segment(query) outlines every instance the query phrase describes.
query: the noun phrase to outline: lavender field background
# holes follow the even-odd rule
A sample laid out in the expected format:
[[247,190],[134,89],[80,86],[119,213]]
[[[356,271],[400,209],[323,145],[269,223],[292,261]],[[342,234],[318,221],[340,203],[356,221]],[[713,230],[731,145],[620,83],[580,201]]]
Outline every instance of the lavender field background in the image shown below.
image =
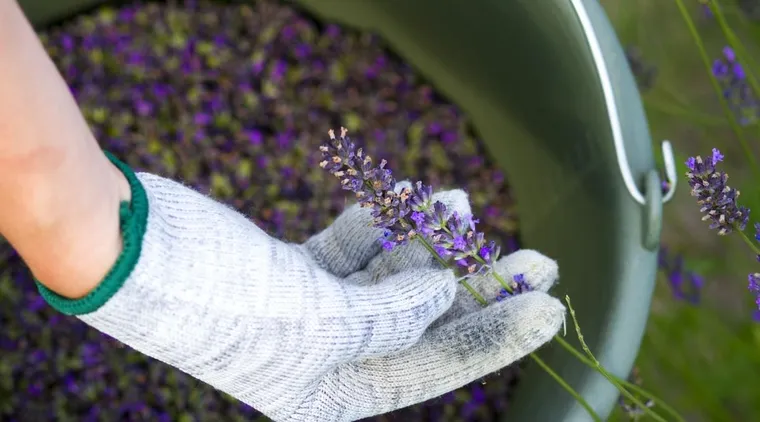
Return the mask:
[[[671,140],[675,146],[680,185],[674,200],[666,206],[660,274],[649,323],[637,364],[645,386],[675,406],[690,421],[741,421],[760,420],[760,327],[753,298],[747,291],[747,274],[758,271],[760,266],[741,239],[734,236],[719,237],[707,228],[683,178],[686,157],[709,154],[712,148],[719,148],[726,156],[723,169],[730,175],[731,183],[742,192],[741,202],[750,207],[758,202],[758,179],[752,176],[747,160],[728,119],[724,115],[697,47],[674,0],[601,0],[623,43],[628,46],[629,58],[638,76],[655,148],[663,138]],[[750,0],[723,1],[719,2],[731,27],[739,36],[753,58],[760,57],[760,1]],[[724,59],[723,49],[728,44],[715,16],[696,0],[684,2],[712,60]],[[746,107],[736,110],[740,119],[746,118],[741,128],[756,156],[760,143],[760,129],[755,98],[748,98]],[[622,421],[624,412],[617,412]]]

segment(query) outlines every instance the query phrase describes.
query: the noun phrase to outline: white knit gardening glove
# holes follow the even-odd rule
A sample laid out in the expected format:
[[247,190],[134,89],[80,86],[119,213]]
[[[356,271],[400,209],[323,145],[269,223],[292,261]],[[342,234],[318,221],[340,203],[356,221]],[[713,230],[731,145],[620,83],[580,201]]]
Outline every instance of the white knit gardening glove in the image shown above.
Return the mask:
[[[139,258],[120,289],[97,310],[79,317],[86,323],[149,356],[169,364],[250,405],[276,421],[350,421],[400,408],[438,396],[504,367],[541,346],[557,332],[563,321],[563,304],[544,293],[557,277],[557,263],[533,251],[520,251],[501,260],[495,266],[505,278],[521,272],[536,290],[481,308],[457,283],[452,272],[436,266],[428,253],[413,243],[390,253],[379,251],[379,230],[369,227],[369,211],[351,206],[331,226],[302,245],[288,244],[270,237],[242,215],[178,183],[149,174],[137,174],[147,196],[148,215]],[[465,192],[452,190],[433,197],[462,214],[471,212]],[[492,280],[473,280],[474,287],[488,297],[495,297],[499,288]]]

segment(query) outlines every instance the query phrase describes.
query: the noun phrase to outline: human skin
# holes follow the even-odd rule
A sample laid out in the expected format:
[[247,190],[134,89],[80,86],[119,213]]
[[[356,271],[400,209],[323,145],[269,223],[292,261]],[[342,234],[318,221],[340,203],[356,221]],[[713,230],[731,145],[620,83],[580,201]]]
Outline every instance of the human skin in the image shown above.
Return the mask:
[[121,250],[121,237],[119,227],[119,203],[129,199],[129,187],[124,177],[103,154],[62,77],[45,51],[36,34],[15,0],[0,0],[0,119],[0,234],[10,242],[40,282],[56,293],[72,299],[84,297],[102,280],[116,260]]

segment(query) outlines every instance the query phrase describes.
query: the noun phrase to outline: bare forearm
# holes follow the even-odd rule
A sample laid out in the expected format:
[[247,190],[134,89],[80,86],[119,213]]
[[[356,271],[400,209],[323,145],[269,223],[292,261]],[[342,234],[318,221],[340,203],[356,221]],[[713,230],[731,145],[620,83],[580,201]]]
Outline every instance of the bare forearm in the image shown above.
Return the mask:
[[107,272],[119,251],[118,204],[126,192],[124,183],[100,150],[66,85],[15,1],[0,0],[0,120],[0,232],[17,250],[40,280],[53,290],[70,297],[81,296]]

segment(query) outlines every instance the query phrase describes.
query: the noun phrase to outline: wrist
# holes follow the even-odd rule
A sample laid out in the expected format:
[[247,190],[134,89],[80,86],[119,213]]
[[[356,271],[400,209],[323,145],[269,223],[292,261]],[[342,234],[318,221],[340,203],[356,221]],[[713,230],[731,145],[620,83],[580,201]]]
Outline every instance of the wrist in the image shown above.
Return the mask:
[[118,175],[101,151],[96,149],[97,158],[79,160],[79,166],[63,161],[57,169],[38,169],[45,177],[26,177],[16,179],[24,182],[15,193],[16,200],[11,202],[0,211],[0,231],[14,247],[38,280],[53,291],[65,297],[75,298],[84,296],[96,286],[109,270],[121,252],[121,240],[119,224],[119,206],[125,194],[123,175]]
[[[91,256],[87,259],[70,261],[80,265],[71,271],[59,271],[63,278],[52,281],[48,280],[43,284],[38,277],[36,281],[38,289],[47,302],[57,310],[68,315],[83,315],[95,312],[108,302],[117,293],[132,274],[140,260],[143,240],[147,228],[148,202],[146,192],[136,174],[126,165],[110,154],[105,153],[109,160],[120,174],[120,179],[126,181],[131,198],[129,202],[123,201],[119,204],[118,215],[119,232],[118,243],[115,248],[105,248],[100,256]],[[105,274],[101,277],[103,270],[102,263],[112,263]],[[101,247],[96,242],[92,249]],[[109,256],[107,255],[109,251],[114,252]]]

